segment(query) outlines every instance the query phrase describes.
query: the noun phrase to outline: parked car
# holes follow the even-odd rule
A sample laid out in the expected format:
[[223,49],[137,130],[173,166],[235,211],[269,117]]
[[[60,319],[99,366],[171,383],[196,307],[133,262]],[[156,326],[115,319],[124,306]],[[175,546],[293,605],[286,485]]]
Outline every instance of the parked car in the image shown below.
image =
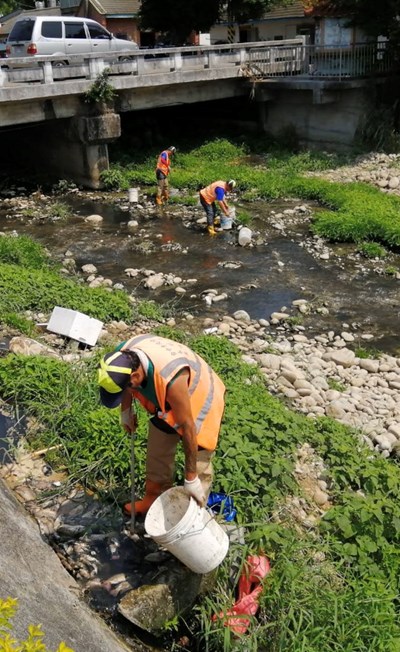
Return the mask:
[[116,38],[97,22],[90,19],[67,16],[29,16],[17,20],[11,30],[6,43],[6,51],[7,57],[33,57],[41,55],[59,55],[61,63],[68,63],[68,55],[108,52],[122,53],[120,59],[129,58],[129,51],[138,51],[138,45],[134,42]]

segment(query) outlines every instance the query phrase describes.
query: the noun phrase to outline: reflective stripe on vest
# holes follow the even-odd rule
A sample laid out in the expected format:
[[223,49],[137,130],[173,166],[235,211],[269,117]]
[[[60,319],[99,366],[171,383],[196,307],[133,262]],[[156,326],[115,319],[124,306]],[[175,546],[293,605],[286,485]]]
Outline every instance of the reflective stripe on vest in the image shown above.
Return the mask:
[[[189,375],[188,388],[192,413],[196,428],[198,445],[209,450],[214,450],[217,443],[219,431],[224,409],[224,400],[225,386],[219,377],[205,361],[197,354],[186,346],[168,339],[149,334],[135,337],[125,343],[123,349],[139,349],[145,353],[154,365],[154,382],[157,399],[160,409],[156,415],[177,430],[178,434],[182,435],[182,428],[176,421],[172,411],[166,408],[166,395],[168,385],[180,370],[189,368]],[[132,388],[132,393],[148,411],[154,413],[154,406]]]
[[[159,155],[157,162],[156,169],[159,169],[164,175],[168,176],[170,169],[170,159],[169,152],[166,150]],[[162,154],[166,154],[167,159],[166,161],[162,159]]]
[[206,202],[206,203],[211,204],[216,201],[217,197],[216,196],[216,188],[221,187],[225,191],[226,182],[221,180],[214,182],[205,188],[200,191],[201,195]]

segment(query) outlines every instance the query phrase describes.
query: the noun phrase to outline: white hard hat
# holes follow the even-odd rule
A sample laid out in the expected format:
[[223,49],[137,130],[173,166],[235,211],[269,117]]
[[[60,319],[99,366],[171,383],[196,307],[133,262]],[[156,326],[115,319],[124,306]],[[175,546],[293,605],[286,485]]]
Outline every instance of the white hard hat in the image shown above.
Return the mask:
[[229,180],[227,183],[230,188],[233,189],[236,187],[236,181],[234,180]]

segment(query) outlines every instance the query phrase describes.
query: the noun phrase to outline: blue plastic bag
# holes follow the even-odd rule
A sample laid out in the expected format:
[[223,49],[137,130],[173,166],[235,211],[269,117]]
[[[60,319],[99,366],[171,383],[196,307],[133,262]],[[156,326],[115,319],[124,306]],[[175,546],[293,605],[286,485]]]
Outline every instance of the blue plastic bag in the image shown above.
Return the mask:
[[207,505],[214,513],[223,515],[225,521],[232,521],[236,518],[237,511],[234,507],[233,498],[223,493],[211,492],[208,499]]

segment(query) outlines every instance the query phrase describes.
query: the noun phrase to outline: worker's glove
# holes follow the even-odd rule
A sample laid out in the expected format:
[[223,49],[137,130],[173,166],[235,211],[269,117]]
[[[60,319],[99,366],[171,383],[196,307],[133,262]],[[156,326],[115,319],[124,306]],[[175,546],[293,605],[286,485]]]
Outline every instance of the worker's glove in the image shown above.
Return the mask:
[[137,422],[136,415],[133,413],[131,407],[121,411],[120,417],[120,421],[121,425],[126,432],[131,433],[135,431],[137,426]]
[[189,495],[192,496],[201,507],[204,507],[206,500],[206,498],[204,490],[200,480],[197,475],[196,478],[190,481],[185,479],[184,484],[184,488]]

